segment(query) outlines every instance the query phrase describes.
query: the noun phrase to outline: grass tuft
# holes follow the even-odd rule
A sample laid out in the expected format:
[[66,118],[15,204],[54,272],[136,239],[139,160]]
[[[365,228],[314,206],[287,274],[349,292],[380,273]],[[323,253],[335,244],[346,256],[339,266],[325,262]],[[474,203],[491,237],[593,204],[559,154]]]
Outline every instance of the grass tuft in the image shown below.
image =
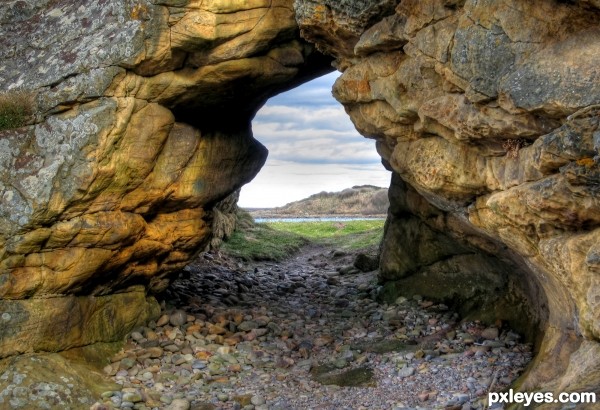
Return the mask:
[[27,124],[27,122],[32,114],[34,105],[33,96],[31,93],[24,91],[10,91],[0,95],[0,131],[5,130],[19,128]]

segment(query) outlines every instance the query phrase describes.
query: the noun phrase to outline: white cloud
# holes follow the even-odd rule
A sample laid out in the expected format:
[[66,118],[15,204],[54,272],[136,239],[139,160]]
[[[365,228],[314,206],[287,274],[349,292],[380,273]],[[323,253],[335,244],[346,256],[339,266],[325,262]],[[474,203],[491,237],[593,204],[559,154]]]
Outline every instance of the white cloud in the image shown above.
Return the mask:
[[356,135],[356,132],[344,109],[341,105],[335,106],[319,106],[315,107],[307,106],[301,106],[297,107],[278,105],[265,105],[259,112],[254,120],[254,125],[271,124],[277,124],[284,128],[294,127],[327,129],[346,131],[353,131]]
[[357,185],[374,185],[384,187],[389,186],[390,174],[384,170],[382,165],[365,165],[358,168],[352,164],[301,164],[285,161],[268,161],[257,177],[242,189],[239,205],[248,208],[265,208],[281,206],[291,202],[305,198],[320,191],[335,192]]
[[269,157],[265,166],[254,180],[243,188],[240,198],[240,207],[269,207],[280,206],[322,191],[340,191],[351,186],[367,184],[381,186],[389,186],[389,173],[382,166],[373,141],[362,137],[356,130],[343,108],[331,95],[331,86],[340,73],[332,73],[273,98],[258,112],[253,122],[253,136],[269,149]]

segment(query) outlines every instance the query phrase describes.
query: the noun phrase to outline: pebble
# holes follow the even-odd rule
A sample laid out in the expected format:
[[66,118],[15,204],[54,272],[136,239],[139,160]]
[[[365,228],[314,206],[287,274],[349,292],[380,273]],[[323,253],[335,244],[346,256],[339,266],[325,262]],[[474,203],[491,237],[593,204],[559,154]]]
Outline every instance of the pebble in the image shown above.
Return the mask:
[[265,400],[262,396],[252,396],[251,401],[252,404],[256,406],[259,406],[265,404],[266,401]]
[[171,403],[166,409],[167,410],[189,410],[191,406],[189,401],[185,399],[177,398],[179,399],[174,399]]
[[188,316],[186,312],[182,310],[176,310],[170,314],[169,317],[169,323],[173,326],[180,326],[184,325],[187,321],[187,316]]
[[[390,304],[377,304],[376,272],[351,271],[352,253],[315,250],[282,263],[265,262],[243,263],[217,255],[199,259],[186,268],[189,275],[175,281],[163,295],[162,313],[158,320],[132,332],[125,349],[114,356],[104,370],[122,389],[104,392],[99,398],[95,408],[172,409],[321,409],[390,409],[451,408],[470,410],[483,410],[490,383],[496,391],[501,391],[517,378],[531,359],[531,346],[520,343],[520,337],[509,329],[483,325],[477,322],[459,322],[458,316],[446,306],[419,296],[411,298],[400,297]],[[316,380],[336,380],[334,385],[323,385]],[[336,384],[365,387],[340,387]]]
[[412,367],[404,367],[398,371],[398,377],[403,378],[405,378],[411,376],[415,373],[415,369]]
[[161,327],[164,326],[169,323],[169,315],[164,314],[157,320],[156,325],[157,327]]
[[498,329],[494,327],[484,329],[481,333],[481,337],[485,339],[492,340],[498,338],[499,334],[499,329]]

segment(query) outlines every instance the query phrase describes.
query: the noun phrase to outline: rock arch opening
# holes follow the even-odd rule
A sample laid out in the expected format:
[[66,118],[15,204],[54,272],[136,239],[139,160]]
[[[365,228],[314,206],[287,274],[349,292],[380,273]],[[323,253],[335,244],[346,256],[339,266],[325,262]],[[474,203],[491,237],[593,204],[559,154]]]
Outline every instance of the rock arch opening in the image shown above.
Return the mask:
[[493,283],[491,297],[479,297],[479,287],[465,289],[468,298],[456,298],[459,309],[473,297],[488,300],[504,293],[500,305],[520,306],[512,297],[522,293],[533,322],[542,324],[542,340],[536,360],[519,389],[600,392],[599,214],[598,198],[599,10],[597,1],[559,2],[552,0],[494,2],[484,1],[262,1],[204,2],[167,0],[158,2],[97,2],[82,13],[79,2],[64,0],[50,2],[12,2],[0,11],[2,91],[22,89],[35,97],[35,114],[0,132],[0,355],[4,357],[39,351],[58,351],[122,338],[128,331],[158,314],[158,304],[151,294],[167,287],[169,273],[182,269],[210,240],[215,206],[257,173],[266,152],[250,138],[250,119],[269,96],[330,70],[331,60],[343,73],[333,90],[362,135],[377,139],[377,151],[396,175],[382,271],[391,293],[424,286],[432,275],[447,284],[445,273],[484,269],[500,273],[484,280]]
[[374,141],[366,139],[358,133],[342,107],[331,95],[332,86],[339,73],[332,72],[270,99],[258,112],[252,121],[253,137],[267,147],[269,155],[265,164],[256,178],[242,188],[239,205],[246,208],[275,208],[323,191],[335,192],[358,185],[389,186],[390,173],[381,164],[381,159],[375,149]]

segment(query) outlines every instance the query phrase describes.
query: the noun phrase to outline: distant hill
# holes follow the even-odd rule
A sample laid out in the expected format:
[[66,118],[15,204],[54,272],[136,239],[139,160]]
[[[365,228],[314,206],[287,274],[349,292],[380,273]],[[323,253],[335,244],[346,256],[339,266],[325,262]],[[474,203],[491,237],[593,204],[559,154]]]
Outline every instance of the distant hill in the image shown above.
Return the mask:
[[387,188],[383,188],[369,185],[363,185],[346,189],[340,192],[321,192],[304,199],[294,202],[289,203],[284,206],[270,209],[247,209],[254,218],[259,217],[299,217],[332,215],[357,216],[386,216],[389,203],[387,192]]

